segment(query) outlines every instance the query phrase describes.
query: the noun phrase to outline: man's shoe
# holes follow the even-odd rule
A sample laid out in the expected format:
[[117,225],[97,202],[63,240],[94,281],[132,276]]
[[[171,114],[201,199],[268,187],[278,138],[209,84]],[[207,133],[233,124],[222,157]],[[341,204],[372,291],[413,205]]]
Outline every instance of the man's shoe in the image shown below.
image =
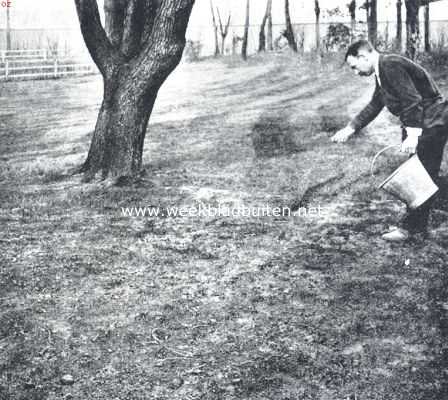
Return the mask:
[[382,237],[384,240],[392,242],[401,242],[409,239],[410,236],[408,231],[402,228],[399,228],[395,229],[390,232],[383,234]]

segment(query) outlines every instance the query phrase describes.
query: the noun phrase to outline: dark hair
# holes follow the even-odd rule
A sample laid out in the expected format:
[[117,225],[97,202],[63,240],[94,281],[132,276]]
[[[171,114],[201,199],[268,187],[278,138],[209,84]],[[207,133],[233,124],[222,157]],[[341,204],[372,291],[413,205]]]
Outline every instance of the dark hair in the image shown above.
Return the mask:
[[345,55],[345,59],[343,60],[347,61],[348,56],[358,57],[359,50],[366,50],[370,52],[372,52],[374,49],[373,45],[367,40],[363,39],[355,42],[350,45]]

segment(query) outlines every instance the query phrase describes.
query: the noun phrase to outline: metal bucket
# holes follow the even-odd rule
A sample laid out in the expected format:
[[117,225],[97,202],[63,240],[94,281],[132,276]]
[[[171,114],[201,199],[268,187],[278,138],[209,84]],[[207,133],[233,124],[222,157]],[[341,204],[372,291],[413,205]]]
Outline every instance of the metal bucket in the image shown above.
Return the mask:
[[[385,180],[378,187],[393,195],[406,203],[409,208],[414,209],[420,206],[435,194],[439,190],[437,186],[433,181],[416,154],[415,154],[401,165]],[[400,145],[393,145],[387,147],[376,154],[371,165],[371,172],[373,176],[373,167],[377,157],[385,151],[393,147],[402,146]]]

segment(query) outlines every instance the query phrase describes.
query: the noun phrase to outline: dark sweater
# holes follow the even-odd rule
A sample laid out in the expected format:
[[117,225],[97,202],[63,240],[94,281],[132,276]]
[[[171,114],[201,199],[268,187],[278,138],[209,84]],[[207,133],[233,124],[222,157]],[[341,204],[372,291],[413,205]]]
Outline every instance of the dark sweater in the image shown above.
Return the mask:
[[379,62],[379,75],[381,87],[376,79],[376,88],[370,103],[354,118],[351,124],[356,130],[361,129],[373,120],[385,106],[393,114],[399,117],[404,127],[416,127],[425,129],[448,124],[448,103],[443,97],[434,81],[425,69],[405,57],[397,55],[380,55]]

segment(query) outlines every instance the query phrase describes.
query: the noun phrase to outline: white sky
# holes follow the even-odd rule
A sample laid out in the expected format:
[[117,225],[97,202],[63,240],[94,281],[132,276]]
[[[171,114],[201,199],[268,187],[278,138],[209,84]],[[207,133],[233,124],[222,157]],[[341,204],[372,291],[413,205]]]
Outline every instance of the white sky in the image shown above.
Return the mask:
[[[33,0],[11,0],[12,4],[11,13],[13,21],[13,27],[18,28],[30,27],[37,28],[60,28],[77,27],[77,21],[74,0],[47,0],[43,1]],[[314,0],[290,0],[292,23],[314,22]],[[220,8],[223,18],[227,17],[228,10],[232,9],[232,25],[243,25],[246,0],[213,0],[215,6]],[[196,0],[191,19],[190,26],[210,25],[210,5],[209,0]],[[378,0],[379,20],[395,20],[395,0]],[[448,0],[442,0],[431,5],[431,19],[437,20],[448,19]],[[251,24],[258,25],[262,18],[266,4],[266,0],[251,0]],[[320,0],[322,12],[322,21],[329,20],[323,11],[327,8],[334,8],[338,6],[347,14],[347,4],[350,0]],[[284,24],[284,0],[273,0],[273,24]],[[365,10],[357,10],[357,19],[365,20]],[[0,7],[1,16],[0,23],[4,26],[4,19],[5,9]],[[405,9],[403,5],[403,17],[405,17]],[[97,0],[101,7],[102,0]],[[362,0],[356,2],[361,4]]]

